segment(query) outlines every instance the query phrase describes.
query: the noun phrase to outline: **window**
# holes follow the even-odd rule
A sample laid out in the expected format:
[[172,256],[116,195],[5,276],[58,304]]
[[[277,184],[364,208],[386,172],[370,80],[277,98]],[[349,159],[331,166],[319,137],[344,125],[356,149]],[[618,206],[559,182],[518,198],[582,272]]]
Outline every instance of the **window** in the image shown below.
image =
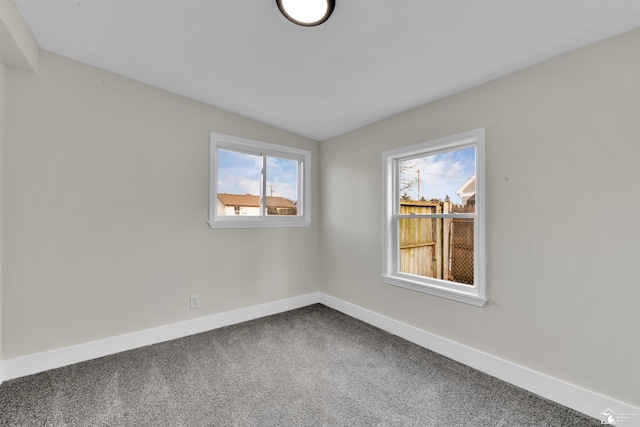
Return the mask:
[[265,227],[289,227],[310,225],[310,151],[306,150],[216,133],[212,132],[210,136],[210,191],[209,224],[212,228]]
[[485,243],[484,128],[389,151],[383,153],[384,199],[384,244],[383,279],[385,283],[403,287],[479,306],[486,303],[485,266]]

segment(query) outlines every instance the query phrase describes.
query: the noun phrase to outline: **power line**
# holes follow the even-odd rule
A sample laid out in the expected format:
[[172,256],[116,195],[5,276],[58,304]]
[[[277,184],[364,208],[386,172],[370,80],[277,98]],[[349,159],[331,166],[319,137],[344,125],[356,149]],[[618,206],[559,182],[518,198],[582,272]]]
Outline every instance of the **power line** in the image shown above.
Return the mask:
[[[466,177],[454,176],[438,174],[433,173],[425,172],[418,170],[418,177],[420,173],[425,174],[436,176],[444,177],[448,178],[461,179],[469,179],[472,177]],[[408,175],[410,174],[407,172],[403,172],[403,174]]]

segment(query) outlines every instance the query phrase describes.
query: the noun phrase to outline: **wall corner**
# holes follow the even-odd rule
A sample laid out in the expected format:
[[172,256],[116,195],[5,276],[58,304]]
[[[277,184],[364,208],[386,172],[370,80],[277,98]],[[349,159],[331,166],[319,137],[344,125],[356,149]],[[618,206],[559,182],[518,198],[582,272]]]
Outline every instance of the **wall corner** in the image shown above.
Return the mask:
[[37,72],[39,53],[39,46],[36,40],[21,14],[17,6],[13,0],[2,0],[0,4],[0,61],[5,67],[24,71]]

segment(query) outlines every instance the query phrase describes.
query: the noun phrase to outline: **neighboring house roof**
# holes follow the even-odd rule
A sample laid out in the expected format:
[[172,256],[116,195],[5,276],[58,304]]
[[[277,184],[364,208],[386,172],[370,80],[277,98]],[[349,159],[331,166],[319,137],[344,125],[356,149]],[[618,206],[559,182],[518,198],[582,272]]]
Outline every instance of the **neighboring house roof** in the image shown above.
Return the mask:
[[[258,207],[260,203],[260,197],[256,195],[244,194],[246,195],[235,194],[219,193],[218,198],[225,206],[239,206]],[[283,197],[271,196],[267,196],[266,201],[267,207],[278,208],[295,208],[296,205],[291,201]]]
[[474,174],[473,176],[468,179],[465,183],[460,186],[456,192],[460,197],[467,196],[475,194],[475,187],[476,175]]

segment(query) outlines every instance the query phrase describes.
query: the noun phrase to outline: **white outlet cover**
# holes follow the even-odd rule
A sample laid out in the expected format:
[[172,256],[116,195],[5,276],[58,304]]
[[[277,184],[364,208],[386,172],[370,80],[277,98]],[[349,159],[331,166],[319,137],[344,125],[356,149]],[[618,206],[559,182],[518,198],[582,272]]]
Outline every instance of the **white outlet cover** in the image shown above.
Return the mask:
[[200,307],[200,299],[199,295],[194,295],[190,297],[190,307],[191,309],[195,309]]

